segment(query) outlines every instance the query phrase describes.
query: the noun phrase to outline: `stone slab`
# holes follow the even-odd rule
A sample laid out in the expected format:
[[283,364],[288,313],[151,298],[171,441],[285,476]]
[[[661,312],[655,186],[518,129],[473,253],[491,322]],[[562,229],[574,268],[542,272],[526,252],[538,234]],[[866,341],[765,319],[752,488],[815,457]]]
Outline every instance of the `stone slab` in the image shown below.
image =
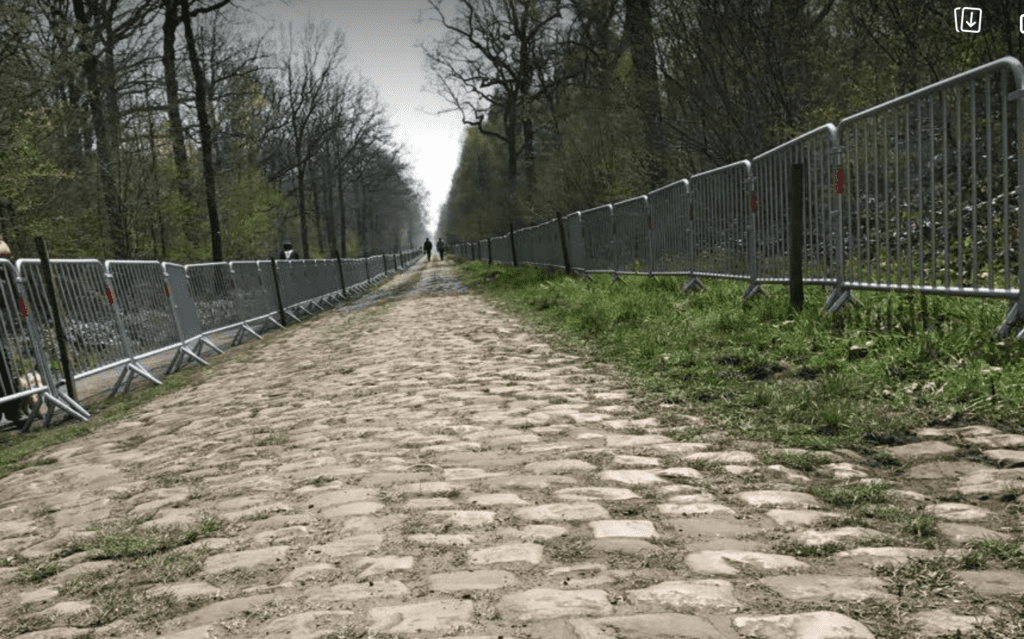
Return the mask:
[[733,619],[733,624],[742,636],[757,639],[876,639],[869,629],[859,622],[839,613],[828,611],[813,612],[785,615],[751,616],[738,616]]
[[470,565],[489,565],[499,563],[507,563],[524,562],[532,564],[538,564],[542,561],[543,553],[543,546],[532,543],[521,543],[500,545],[471,551],[468,553]]
[[517,518],[532,522],[563,521],[589,521],[609,518],[609,513],[602,507],[592,502],[578,502],[580,503],[546,504],[518,509],[514,512]]
[[519,622],[526,622],[567,617],[611,616],[613,609],[606,592],[602,590],[582,590],[568,591],[544,588],[537,588],[501,597],[497,607],[502,617]]
[[734,563],[744,566],[750,566],[763,571],[778,571],[803,569],[810,567],[806,563],[788,555],[773,554],[749,551],[709,550],[688,554],[685,560],[687,567],[695,573],[701,574],[729,576],[739,574],[739,570],[731,565]]
[[372,608],[369,612],[370,630],[381,633],[414,634],[425,632],[451,632],[470,625],[473,613],[473,602],[466,600],[444,599],[404,605]]
[[481,570],[479,571],[464,571],[432,574],[428,578],[431,590],[441,592],[450,592],[484,590],[495,590],[516,585],[517,581],[512,573],[502,570]]
[[784,575],[761,578],[760,583],[772,589],[787,599],[799,601],[835,601],[860,602],[869,599],[881,599],[892,600],[896,597],[884,590],[885,583],[882,579],[874,577],[848,576],[817,574],[802,574],[800,575]]
[[275,564],[284,560],[289,550],[289,546],[272,546],[251,550],[217,554],[207,558],[204,567],[204,572],[213,576],[235,570],[252,570],[270,564]]
[[659,537],[653,523],[646,520],[603,520],[590,522],[590,526],[593,531],[595,538],[620,537],[643,538],[649,539]]
[[821,501],[808,493],[778,490],[762,490],[741,492],[735,495],[738,500],[752,507],[766,507],[791,509],[802,508],[810,509],[822,507]]
[[671,581],[663,582],[647,588],[628,591],[627,598],[635,604],[652,604],[665,607],[675,611],[693,611],[723,613],[734,612],[740,609],[741,605],[734,595],[732,583],[728,580],[705,579],[690,581]]

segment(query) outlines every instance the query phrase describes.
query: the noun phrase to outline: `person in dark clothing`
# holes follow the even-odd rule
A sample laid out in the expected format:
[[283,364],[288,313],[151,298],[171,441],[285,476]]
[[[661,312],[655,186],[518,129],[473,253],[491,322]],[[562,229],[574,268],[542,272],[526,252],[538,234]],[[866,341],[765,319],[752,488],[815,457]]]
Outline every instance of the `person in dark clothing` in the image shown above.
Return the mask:
[[283,244],[283,248],[279,255],[279,259],[301,259],[297,251],[293,250],[291,241],[285,241]]
[[440,260],[442,261],[444,260],[445,244],[443,239],[439,239],[437,245],[437,250],[439,254]]
[[423,249],[427,256],[428,263],[431,259],[431,253],[433,246],[429,238],[427,238],[423,245]]

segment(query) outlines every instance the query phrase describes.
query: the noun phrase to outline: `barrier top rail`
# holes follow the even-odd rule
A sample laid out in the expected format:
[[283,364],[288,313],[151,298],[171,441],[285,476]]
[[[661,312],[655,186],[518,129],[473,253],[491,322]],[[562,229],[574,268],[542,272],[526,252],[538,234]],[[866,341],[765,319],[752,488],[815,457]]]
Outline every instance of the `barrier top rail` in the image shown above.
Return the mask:
[[[1024,88],[1024,65],[1018,60],[1010,55],[982,65],[892,99],[841,119],[837,128],[842,128],[845,123],[849,123],[872,116],[902,104],[915,101],[929,94],[945,88],[950,88],[979,76],[984,76],[994,70],[1004,67],[1012,73],[1014,81],[1019,90]],[[1011,99],[1022,100],[1024,96],[1018,94],[1009,96]]]

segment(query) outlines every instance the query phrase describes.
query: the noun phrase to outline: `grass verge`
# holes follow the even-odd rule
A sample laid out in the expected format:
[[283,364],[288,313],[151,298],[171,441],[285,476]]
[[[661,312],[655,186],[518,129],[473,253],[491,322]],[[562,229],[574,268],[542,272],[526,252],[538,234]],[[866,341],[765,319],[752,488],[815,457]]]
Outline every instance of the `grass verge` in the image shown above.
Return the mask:
[[[871,454],[876,446],[914,442],[914,430],[927,425],[989,424],[1010,432],[1024,432],[1018,417],[1024,406],[1024,345],[1016,340],[997,340],[992,335],[1007,310],[1005,301],[932,297],[894,293],[859,292],[853,304],[832,315],[821,315],[827,290],[808,286],[803,311],[791,308],[785,287],[767,287],[771,296],[742,301],[745,282],[706,280],[704,292],[680,293],[681,279],[628,276],[613,284],[606,274],[583,280],[545,269],[491,266],[477,262],[461,262],[458,267],[463,283],[598,361],[610,364],[629,376],[643,401],[666,429],[684,429],[691,424],[674,421],[664,405],[694,411],[735,437],[774,442],[777,446],[814,450],[854,449]],[[872,460],[883,465],[893,461],[883,456]],[[803,462],[805,468],[817,465],[818,459]]]

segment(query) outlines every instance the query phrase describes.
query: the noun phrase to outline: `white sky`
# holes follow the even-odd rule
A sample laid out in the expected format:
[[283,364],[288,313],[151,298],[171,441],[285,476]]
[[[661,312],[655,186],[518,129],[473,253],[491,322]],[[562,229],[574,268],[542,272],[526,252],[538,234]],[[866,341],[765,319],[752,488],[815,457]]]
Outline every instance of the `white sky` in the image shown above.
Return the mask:
[[[441,205],[446,198],[457,163],[464,129],[459,114],[432,115],[446,108],[445,102],[427,88],[429,82],[422,51],[416,44],[421,41],[428,43],[441,34],[441,26],[429,19],[429,7],[425,0],[271,0],[271,4],[255,11],[264,16],[292,20],[298,28],[309,16],[317,21],[328,21],[331,30],[338,29],[344,33],[346,46],[346,67],[357,71],[377,87],[382,102],[386,104],[396,137],[406,148],[416,176],[424,185],[429,194],[427,205],[430,221],[427,229],[434,235]],[[417,22],[422,10],[423,21]]]

